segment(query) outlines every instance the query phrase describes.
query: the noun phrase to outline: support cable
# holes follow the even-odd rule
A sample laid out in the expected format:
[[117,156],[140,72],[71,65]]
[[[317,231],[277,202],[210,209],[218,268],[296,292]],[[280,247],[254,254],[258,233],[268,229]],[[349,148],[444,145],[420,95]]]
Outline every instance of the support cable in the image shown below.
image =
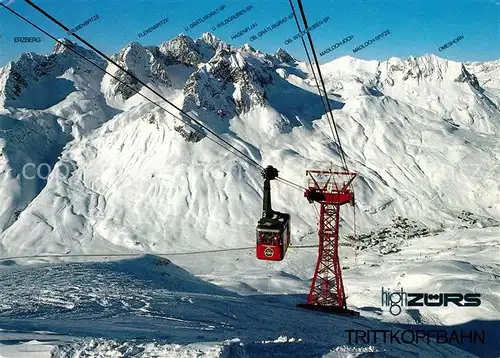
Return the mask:
[[[325,102],[329,99],[323,97],[321,90],[312,61],[310,57],[308,49],[304,39],[302,35],[301,37],[301,41],[307,57],[308,62],[311,68],[312,73],[315,81],[318,92],[322,102],[322,104],[325,110],[325,114],[329,111]],[[300,24],[294,8],[292,0],[288,0],[291,7],[297,27],[299,31],[299,35],[302,32]],[[336,141],[331,137],[330,137],[324,133],[327,137],[329,140]],[[332,135],[333,133],[333,129],[331,127],[332,131]]]
[[[14,256],[6,257],[0,257],[0,263],[4,260],[29,259],[46,258],[55,258],[78,257],[137,257],[146,255],[163,256],[185,256],[203,254],[216,253],[234,251],[256,250],[254,245],[249,247],[245,247],[221,249],[185,252],[161,253],[150,252],[134,253],[113,253],[91,254],[50,254]],[[298,249],[317,248],[319,245],[293,245],[288,248]]]
[[[344,170],[348,171],[348,168],[346,160],[344,151],[343,150],[335,121],[333,117],[332,110],[328,98],[326,89],[319,64],[314,47],[313,41],[311,35],[309,31],[307,31],[307,34],[309,41],[312,53],[315,61],[320,81],[321,82],[329,112],[331,119],[331,124],[329,121],[332,131],[332,134],[336,137],[338,144],[341,158],[343,165]],[[299,9],[301,13],[302,19],[304,23],[305,29],[308,29],[308,25],[303,6],[301,0],[296,0],[298,1]],[[333,133],[334,128],[335,133]]]
[[355,267],[357,267],[358,263],[358,249],[357,244],[358,240],[357,239],[356,220],[356,203],[354,200],[353,211],[353,223],[354,241],[354,245],[355,263]]
[[282,178],[278,177],[275,179],[278,180],[285,184],[286,185],[288,185],[296,189],[301,190],[308,190],[300,185],[294,183]]

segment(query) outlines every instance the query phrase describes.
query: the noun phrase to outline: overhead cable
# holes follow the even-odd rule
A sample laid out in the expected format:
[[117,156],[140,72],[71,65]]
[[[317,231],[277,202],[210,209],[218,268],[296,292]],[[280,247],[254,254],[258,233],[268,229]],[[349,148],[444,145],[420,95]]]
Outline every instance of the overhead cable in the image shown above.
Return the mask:
[[[316,66],[319,79],[320,80],[328,109],[327,118],[330,117],[329,124],[332,131],[332,135],[336,138],[339,150],[343,168],[344,170],[348,171],[347,160],[346,162],[345,154],[343,150],[337,128],[335,121],[333,117],[332,109],[328,98],[326,88],[321,72],[318,59],[316,54],[312,37],[309,31],[306,31]],[[303,6],[301,0],[297,0],[301,14],[305,29],[308,29],[308,25]],[[292,6],[292,10],[295,15],[295,10],[290,0],[289,1]],[[299,29],[300,32],[300,26]],[[321,89],[320,92],[321,95]]]

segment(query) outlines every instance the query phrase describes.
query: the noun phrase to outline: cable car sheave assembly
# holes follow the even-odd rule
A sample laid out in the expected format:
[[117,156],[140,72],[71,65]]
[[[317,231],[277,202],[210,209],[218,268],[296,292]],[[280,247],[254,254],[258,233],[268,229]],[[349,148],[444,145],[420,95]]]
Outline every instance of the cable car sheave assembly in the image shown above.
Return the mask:
[[[313,73],[334,139],[336,142],[345,172],[321,171],[314,170],[306,172],[311,178],[304,194],[310,203],[318,202],[321,207],[319,226],[319,247],[317,263],[307,303],[296,305],[299,307],[333,313],[357,315],[360,313],[347,309],[338,252],[339,220],[340,206],[350,202],[355,203],[351,185],[357,173],[348,172],[344,153],[329,103],[326,90],[310,33],[307,32],[319,79],[323,89],[322,93],[314,69]],[[278,170],[271,166],[264,168],[260,164],[170,101],[150,86],[142,81],[134,74],[121,66],[80,36],[73,32],[71,34],[102,57],[119,68],[132,78],[177,110],[185,117],[190,118],[190,122],[169,111],[120,79],[83,55],[5,5],[0,3],[1,6],[9,11],[69,50],[109,75],[148,101],[202,134],[207,138],[251,165],[262,170],[264,181],[263,212],[256,229],[257,242],[256,253],[257,258],[263,260],[279,261],[283,260],[290,243],[290,214],[273,211],[271,204],[271,180],[277,180],[288,185],[303,190],[302,186],[278,177]],[[29,0],[24,1],[64,30],[70,31],[66,26]],[[301,0],[297,0],[304,24],[307,29],[307,24]],[[311,69],[313,66],[304,39],[301,38]],[[290,4],[299,30],[302,32],[291,0]],[[191,121],[207,131],[206,134],[191,123]]]

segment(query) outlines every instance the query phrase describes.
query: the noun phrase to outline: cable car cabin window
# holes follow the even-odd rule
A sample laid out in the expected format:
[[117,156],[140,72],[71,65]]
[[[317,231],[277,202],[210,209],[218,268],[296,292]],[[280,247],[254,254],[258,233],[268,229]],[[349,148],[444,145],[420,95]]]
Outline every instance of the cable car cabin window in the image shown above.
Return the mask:
[[276,238],[276,233],[274,232],[261,232],[261,238],[259,243],[261,244],[268,245],[277,245]]

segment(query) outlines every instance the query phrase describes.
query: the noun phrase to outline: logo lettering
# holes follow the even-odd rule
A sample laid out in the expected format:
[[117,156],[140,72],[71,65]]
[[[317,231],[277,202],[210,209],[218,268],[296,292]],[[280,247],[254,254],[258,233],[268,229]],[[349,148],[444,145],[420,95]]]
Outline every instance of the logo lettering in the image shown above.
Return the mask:
[[419,293],[410,293],[407,295],[414,298],[410,300],[409,299],[408,306],[423,306],[425,305],[421,302],[417,302],[420,300],[424,297],[424,295]]
[[451,41],[450,41],[444,45],[438,48],[439,51],[442,51],[450,47],[465,38],[464,37],[462,34],[461,36],[460,36],[456,38]]
[[480,306],[481,302],[480,298],[481,294],[477,293],[469,293],[465,295],[464,298],[466,302],[464,305],[464,306],[471,307],[476,307]]
[[482,294],[476,293],[469,293],[464,295],[460,293],[438,293],[434,294],[430,293],[406,293],[401,287],[400,291],[390,291],[390,289],[384,290],[383,286],[382,288],[381,305],[389,307],[389,312],[394,316],[400,315],[403,307],[446,307],[451,306],[451,302],[457,307],[476,307],[480,306],[481,302],[480,298]]
[[377,41],[381,38],[388,34],[390,34],[390,32],[389,30],[385,30],[384,32],[378,35],[374,38],[365,42],[364,44],[357,47],[353,49],[353,52],[356,52],[372,44]]
[[443,301],[444,306],[448,306],[448,303],[451,302],[455,304],[457,306],[462,306],[464,305],[460,302],[463,300],[464,296],[461,294],[455,293],[457,294],[451,293],[447,294],[444,294],[444,303]]
[[[441,294],[424,294],[424,305],[430,307],[439,307],[443,305],[443,295]],[[438,302],[432,302],[432,300],[438,300]]]
[[21,43],[26,43],[37,42],[37,43],[41,42],[41,38],[39,37],[14,37],[14,42],[16,43],[20,42]]

